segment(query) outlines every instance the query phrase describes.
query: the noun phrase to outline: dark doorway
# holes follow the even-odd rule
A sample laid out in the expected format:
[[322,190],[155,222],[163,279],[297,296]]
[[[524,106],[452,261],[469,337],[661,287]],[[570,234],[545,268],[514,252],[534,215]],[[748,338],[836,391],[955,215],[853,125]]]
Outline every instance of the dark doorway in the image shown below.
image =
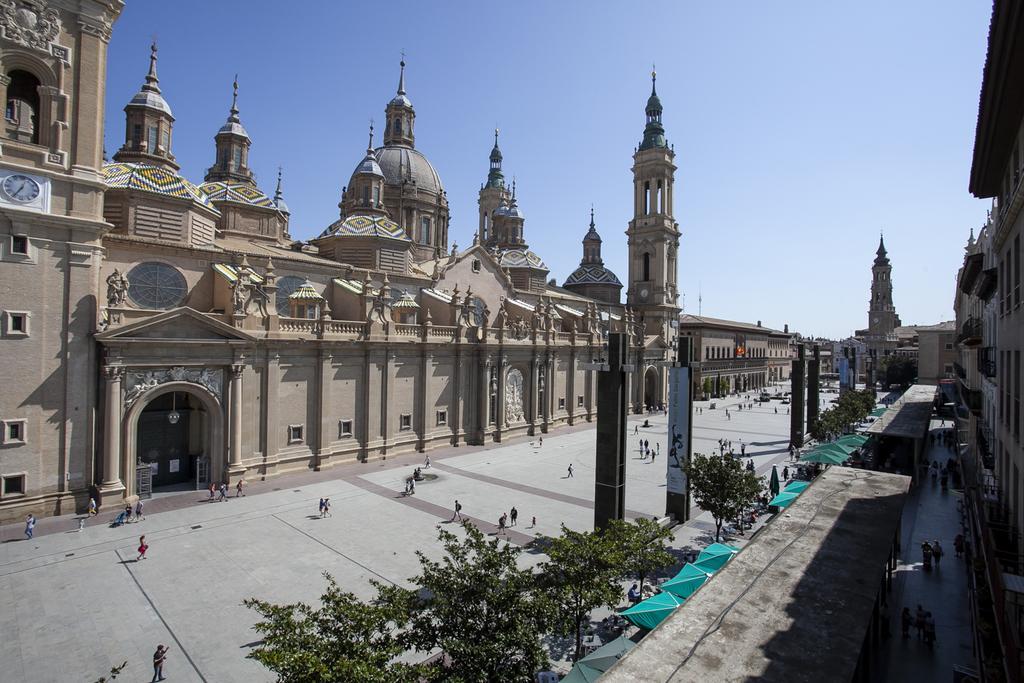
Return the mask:
[[202,453],[205,411],[200,401],[185,392],[172,392],[158,397],[149,403],[139,416],[137,428],[137,456],[140,465],[149,465],[152,475],[152,488],[178,485],[195,481],[197,457]]

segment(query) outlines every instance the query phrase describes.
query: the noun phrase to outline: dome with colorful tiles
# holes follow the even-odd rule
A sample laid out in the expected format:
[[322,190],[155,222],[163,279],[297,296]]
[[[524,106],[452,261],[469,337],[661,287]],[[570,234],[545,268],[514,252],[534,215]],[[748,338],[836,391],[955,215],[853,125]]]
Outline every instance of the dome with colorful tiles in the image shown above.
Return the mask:
[[191,200],[212,210],[217,211],[204,191],[183,177],[166,169],[139,163],[116,162],[105,164],[103,168],[104,180],[109,189],[137,190],[167,197]]
[[527,249],[510,249],[502,252],[499,258],[499,264],[501,268],[505,268],[526,267],[547,270],[547,267],[539,256]]
[[227,201],[265,208],[275,209],[275,202],[254,185],[239,182],[211,181],[203,183],[198,187],[214,202]]
[[404,229],[393,221],[383,216],[354,215],[342,218],[331,225],[318,237],[321,238],[338,236],[365,237],[373,237],[405,241],[410,241]]
[[616,275],[610,270],[599,264],[588,264],[582,265],[567,278],[564,284],[567,286],[575,285],[594,284],[603,284],[621,287],[622,285]]

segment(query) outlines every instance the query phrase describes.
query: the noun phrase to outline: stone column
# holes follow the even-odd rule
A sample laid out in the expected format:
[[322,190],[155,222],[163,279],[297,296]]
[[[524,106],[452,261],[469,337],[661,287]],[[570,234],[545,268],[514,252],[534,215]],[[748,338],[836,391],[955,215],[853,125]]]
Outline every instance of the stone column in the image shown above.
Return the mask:
[[460,437],[464,438],[463,422],[464,418],[464,403],[463,398],[465,394],[463,383],[465,375],[462,367],[463,363],[463,356],[462,347],[457,344],[454,357],[455,363],[453,370],[452,389],[450,393],[450,427],[452,431],[452,446],[459,446]]
[[568,424],[571,425],[575,423],[576,397],[576,350],[574,345],[570,350],[569,361],[569,368],[567,372],[567,385],[566,392],[568,396],[567,402],[568,420]]
[[807,365],[807,393],[806,416],[806,424],[808,430],[817,421],[819,413],[820,356],[820,346],[814,345],[812,352],[812,357]]
[[230,460],[228,469],[229,475],[241,474],[245,469],[242,465],[242,414],[243,410],[242,391],[242,375],[244,371],[244,364],[233,364],[230,369],[230,387],[229,391],[230,397],[229,419],[230,431]]
[[491,362],[489,358],[483,357],[479,364],[479,392],[478,419],[480,439],[481,444],[486,443],[486,435],[489,423],[488,415],[489,411],[490,387],[490,374]]
[[798,348],[798,358],[792,361],[791,380],[791,397],[790,414],[791,418],[790,441],[791,445],[798,448],[803,446],[805,433],[804,420],[805,360],[805,347],[801,344]]
[[121,430],[122,414],[121,389],[124,372],[123,366],[105,366],[106,379],[105,396],[105,437],[103,467],[103,478],[100,489],[102,493],[107,494],[121,492],[125,488],[122,482],[120,469],[121,453]]
[[626,423],[627,418],[626,375],[622,367],[629,357],[628,334],[610,333],[608,337],[608,358],[609,370],[598,373],[597,438],[595,468],[594,526],[599,529],[607,527],[611,520],[625,519]]
[[509,362],[507,357],[503,355],[500,359],[497,371],[497,393],[495,423],[495,440],[500,443],[505,424],[506,415],[505,404],[506,399],[505,392],[506,376]]
[[539,379],[540,375],[539,370],[539,358],[534,355],[531,365],[529,412],[530,435],[534,435],[536,431],[536,427],[539,413],[538,409],[539,391]]
[[417,417],[419,436],[419,450],[424,451],[426,448],[427,436],[430,432],[428,420],[433,419],[428,413],[427,406],[428,401],[432,394],[430,386],[431,371],[433,364],[433,354],[425,349],[422,354],[421,367],[421,381],[417,396],[416,407],[419,413]]

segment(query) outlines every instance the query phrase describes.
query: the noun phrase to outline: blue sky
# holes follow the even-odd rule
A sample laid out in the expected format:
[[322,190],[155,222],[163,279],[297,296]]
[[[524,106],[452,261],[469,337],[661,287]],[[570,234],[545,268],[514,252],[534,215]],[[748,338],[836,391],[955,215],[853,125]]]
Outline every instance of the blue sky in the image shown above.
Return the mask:
[[496,126],[500,128],[506,177],[516,176],[527,239],[561,283],[578,264],[592,202],[607,264],[624,280],[627,275],[625,230],[632,213],[631,156],[642,135],[651,64],[656,62],[667,135],[677,154],[675,216],[682,232],[679,279],[686,311],[711,315],[836,337],[866,325],[870,267],[881,228],[893,263],[894,304],[906,325],[952,319],[953,284],[969,229],[981,227],[988,204],[966,192],[991,5],[983,2],[657,2],[387,3],[230,1],[129,2],[111,41],[107,101],[106,148],[113,155],[124,139],[122,107],[143,82],[151,37],[159,38],[161,87],[176,116],[174,150],[186,177],[199,182],[214,158],[213,135],[229,113],[231,78],[239,73],[241,118],[254,141],[250,160],[263,190],[272,194],[278,165],[282,165],[293,236],[308,240],[337,218],[340,190],[364,154],[368,121],[380,119],[395,90],[401,49],[407,53],[407,92],[417,111],[417,146],[437,167],[448,193],[452,215],[451,239],[467,247],[476,228],[476,200]]

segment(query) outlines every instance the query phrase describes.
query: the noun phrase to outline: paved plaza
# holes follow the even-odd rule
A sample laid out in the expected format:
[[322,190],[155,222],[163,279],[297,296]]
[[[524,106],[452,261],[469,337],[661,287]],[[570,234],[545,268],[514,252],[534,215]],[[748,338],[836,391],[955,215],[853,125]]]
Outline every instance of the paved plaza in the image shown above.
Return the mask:
[[[257,616],[240,603],[250,596],[277,602],[316,601],[324,585],[321,572],[330,572],[340,584],[365,599],[373,594],[369,579],[402,584],[419,571],[415,550],[438,557],[437,524],[448,526],[455,498],[463,504],[463,513],[488,533],[495,533],[498,516],[516,506],[520,521],[507,535],[510,542],[526,545],[538,535],[558,535],[562,522],[574,529],[592,529],[593,512],[595,428],[589,423],[552,432],[540,441],[527,439],[484,447],[461,447],[432,452],[428,480],[417,484],[415,496],[402,496],[404,481],[424,457],[413,455],[249,483],[247,497],[208,504],[206,491],[162,495],[147,503],[147,520],[111,529],[108,524],[118,511],[108,505],[78,533],[76,516],[40,520],[33,541],[24,540],[22,525],[3,527],[0,549],[0,584],[9,601],[0,615],[0,667],[8,680],[40,680],[93,679],[126,659],[125,681],[149,680],[151,654],[159,642],[171,647],[165,674],[173,681],[272,681],[270,673],[245,656],[259,636],[250,628]],[[787,459],[789,418],[778,400],[738,412],[734,396],[695,415],[693,449],[710,453],[722,438],[731,439],[738,455],[742,443],[761,474]],[[630,417],[628,444],[634,450],[641,436],[662,452],[652,465],[633,450],[627,465],[627,514],[660,517],[664,512],[666,417]],[[675,548],[708,544],[714,525],[708,516],[695,510],[695,519],[676,530]],[[320,519],[316,503],[326,495],[332,502],[333,517]],[[139,534],[145,534],[150,548],[146,560],[135,562]],[[526,552],[524,565],[541,561],[539,554]],[[571,462],[575,476],[566,475]]]

